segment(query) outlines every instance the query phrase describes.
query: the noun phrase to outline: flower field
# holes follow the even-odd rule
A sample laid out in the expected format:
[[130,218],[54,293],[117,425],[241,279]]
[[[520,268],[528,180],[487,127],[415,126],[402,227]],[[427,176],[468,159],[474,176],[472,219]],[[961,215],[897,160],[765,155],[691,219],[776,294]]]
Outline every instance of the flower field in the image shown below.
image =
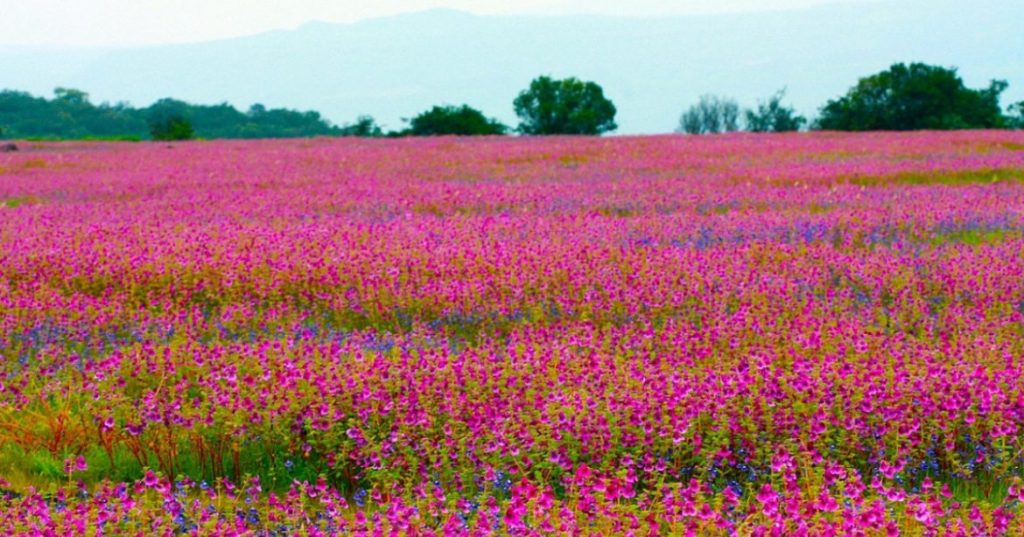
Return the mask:
[[467,535],[1002,536],[1024,532],[1024,132],[949,133],[678,136],[624,138],[332,140],[110,144],[38,144],[0,157],[0,535]]

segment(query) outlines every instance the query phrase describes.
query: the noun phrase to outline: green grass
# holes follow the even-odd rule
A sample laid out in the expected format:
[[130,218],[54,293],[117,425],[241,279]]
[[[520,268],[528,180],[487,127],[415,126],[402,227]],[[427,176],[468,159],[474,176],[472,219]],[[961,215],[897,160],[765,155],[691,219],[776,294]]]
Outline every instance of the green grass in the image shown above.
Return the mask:
[[864,186],[893,186],[916,185],[963,185],[992,183],[1024,180],[1024,169],[1014,168],[1003,168],[1001,169],[986,169],[941,173],[912,172],[886,176],[868,176],[854,177],[849,180],[850,184]]
[[948,484],[954,500],[961,503],[971,503],[979,501],[985,501],[992,505],[1002,505],[1008,493],[1009,483],[1004,481],[972,480],[949,480]]
[[23,205],[30,205],[39,203],[38,199],[30,197],[14,197],[9,199],[0,200],[0,206],[8,208],[15,208],[19,207]]
[[[187,476],[193,479],[212,482],[222,475],[233,478],[249,475],[259,476],[263,484],[271,490],[286,490],[293,480],[314,482],[326,469],[322,462],[304,459],[300,453],[288,453],[284,448],[276,447],[269,450],[266,445],[251,444],[242,448],[239,457],[239,468],[235,468],[230,456],[224,458],[225,472],[221,474],[200,463],[194,451],[182,445],[175,462],[175,477]],[[68,477],[63,468],[64,458],[54,456],[46,450],[28,451],[14,444],[9,444],[0,449],[0,474],[10,485],[10,490],[22,493],[33,487],[41,491],[52,491],[67,483]],[[118,482],[132,482],[143,478],[147,468],[160,471],[156,458],[149,454],[146,465],[141,464],[123,445],[114,449],[112,458],[100,446],[95,446],[83,453],[89,467],[86,472],[72,474],[71,479],[91,485],[107,480]]]
[[71,137],[45,136],[39,136],[27,137],[23,140],[30,142],[51,142],[74,141],[118,142],[141,142],[143,138],[137,135],[112,135],[108,136],[93,136]]
[[976,246],[984,244],[994,244],[1002,242],[1008,239],[1013,233],[1007,230],[958,230],[944,233],[938,233],[932,236],[930,242],[932,245],[955,244],[964,244],[972,246]]

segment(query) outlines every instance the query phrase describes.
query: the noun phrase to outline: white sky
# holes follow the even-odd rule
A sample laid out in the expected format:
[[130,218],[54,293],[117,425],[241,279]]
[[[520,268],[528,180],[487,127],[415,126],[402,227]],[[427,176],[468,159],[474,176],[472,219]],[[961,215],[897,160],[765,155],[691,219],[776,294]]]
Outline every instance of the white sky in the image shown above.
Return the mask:
[[533,14],[546,15],[588,13],[647,16],[682,14],[734,12],[798,8],[833,2],[837,0],[436,0],[0,0],[0,45],[129,45],[200,41],[245,35],[281,28],[292,28],[312,20],[345,22],[441,7],[457,9],[482,14]]

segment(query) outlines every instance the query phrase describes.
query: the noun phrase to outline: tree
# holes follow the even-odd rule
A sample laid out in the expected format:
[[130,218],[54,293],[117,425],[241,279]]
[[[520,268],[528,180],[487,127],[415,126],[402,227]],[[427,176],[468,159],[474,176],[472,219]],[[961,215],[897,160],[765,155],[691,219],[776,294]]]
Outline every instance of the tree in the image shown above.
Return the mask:
[[1008,106],[1009,113],[1006,119],[1007,126],[1016,129],[1024,129],[1024,101],[1021,101]]
[[379,137],[383,136],[383,130],[376,122],[373,117],[366,115],[360,115],[354,123],[343,126],[339,128],[339,136],[366,137]]
[[506,133],[508,128],[496,120],[487,118],[483,113],[467,105],[457,106],[445,105],[447,106],[435,106],[411,119],[408,134],[415,136],[457,135],[501,135]]
[[808,121],[802,116],[797,114],[793,108],[781,105],[785,92],[785,88],[777,92],[766,101],[759,102],[757,110],[745,110],[746,129],[752,132],[789,132],[798,130]]
[[680,118],[678,131],[690,134],[715,134],[725,132],[733,132],[738,131],[739,107],[735,100],[707,94],[701,97],[698,103],[690,107]]
[[153,140],[164,141],[172,141],[189,140],[194,137],[194,130],[190,122],[186,119],[179,116],[175,116],[166,119],[162,121],[151,123],[150,128],[150,133]]
[[58,87],[54,89],[54,103],[68,107],[81,108],[91,106],[88,93],[81,90],[70,88]]
[[194,130],[188,118],[189,105],[181,101],[166,98],[158,101],[150,106],[148,113],[148,122],[152,139],[161,141],[182,140],[187,140],[194,137]]
[[572,77],[560,80],[555,80],[545,75],[533,80],[528,88],[520,93],[513,102],[516,115],[521,119],[517,129],[520,133],[530,135],[598,135],[615,130],[617,126],[615,122],[616,109],[613,103],[605,97],[602,88],[594,82],[582,81]]
[[999,95],[1008,87],[1005,81],[993,80],[988,88],[975,90],[967,88],[955,70],[921,63],[904,64],[898,62],[885,71],[863,78],[844,96],[828,102],[822,109],[815,128],[846,131],[993,128],[1002,126],[1004,121],[999,104]]

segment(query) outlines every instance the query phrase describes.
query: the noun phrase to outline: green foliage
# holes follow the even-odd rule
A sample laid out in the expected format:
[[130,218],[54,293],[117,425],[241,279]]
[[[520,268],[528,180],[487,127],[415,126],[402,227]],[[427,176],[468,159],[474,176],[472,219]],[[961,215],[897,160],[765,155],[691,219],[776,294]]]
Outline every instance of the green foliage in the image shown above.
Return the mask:
[[509,128],[496,120],[488,118],[481,112],[467,105],[457,106],[445,105],[447,106],[435,106],[427,111],[423,112],[411,120],[408,134],[415,136],[457,135],[465,136],[482,135],[501,135],[506,133]]
[[43,138],[58,139],[130,135],[143,136],[148,132],[145,117],[123,103],[94,105],[89,100],[88,94],[77,90],[57,88],[54,99],[48,100],[22,92],[6,90],[0,92],[0,124],[5,125],[5,134],[12,138]]
[[163,141],[188,140],[194,138],[195,133],[192,124],[188,118],[188,103],[171,99],[162,99],[149,108],[148,117],[151,139]]
[[678,131],[690,134],[715,134],[725,132],[734,132],[738,130],[739,107],[734,99],[707,94],[701,97],[698,103],[690,107],[680,118]]
[[384,135],[383,130],[376,122],[373,117],[366,115],[360,115],[354,123],[340,127],[338,133],[340,136],[363,137],[380,137]]
[[34,198],[30,197],[13,197],[6,199],[0,200],[0,206],[10,208],[17,208],[24,205],[30,205],[35,203],[38,201]]
[[1004,123],[999,104],[999,95],[1008,87],[1005,81],[993,80],[988,88],[976,90],[966,88],[955,70],[921,63],[904,64],[899,62],[887,70],[862,79],[844,96],[828,102],[822,109],[816,128],[830,130],[855,131],[882,130],[898,130],[992,128],[1002,127]]
[[1016,129],[1024,129],[1024,101],[1020,101],[1009,106],[1008,109],[1009,113],[1007,117],[1007,126]]
[[84,109],[91,106],[88,93],[77,89],[59,87],[54,89],[54,102],[58,103],[66,108],[77,108]]
[[777,92],[767,100],[759,103],[756,111],[748,109],[745,113],[746,129],[752,132],[788,132],[800,130],[807,120],[803,116],[796,114],[794,108],[782,105],[782,100],[785,95],[785,89]]
[[[248,138],[291,138],[315,136],[331,136],[340,134],[339,128],[330,124],[316,111],[301,112],[287,109],[268,109],[259,103],[251,106],[247,114],[241,114],[236,123],[223,122],[224,131],[209,136],[199,122],[195,114],[204,110],[193,110],[198,133],[205,138],[225,138],[229,137]],[[226,132],[233,125],[239,134],[233,135]],[[228,104],[223,104],[219,107],[231,108]]]
[[862,176],[849,178],[851,184],[867,186],[892,185],[961,185],[984,184],[1013,181],[1017,182],[1024,181],[1024,170],[1017,168],[1009,167],[1003,168],[974,169],[940,173],[930,172],[906,172],[893,175],[873,176]]
[[169,125],[169,117],[176,115],[190,123],[194,131],[193,136],[210,139],[223,138],[285,138],[343,134],[342,130],[326,121],[315,111],[302,112],[284,109],[268,109],[260,104],[254,104],[245,114],[227,103],[212,105],[196,105],[173,99],[163,99],[146,108],[134,108],[125,103],[95,105],[91,102],[87,93],[76,89],[56,88],[54,98],[49,100],[23,92],[7,90],[0,91],[0,122],[6,135],[13,138],[49,140],[74,139],[105,140],[129,139],[136,140],[151,137],[155,123],[163,123],[158,132],[176,132],[180,137],[185,134],[184,124]]
[[154,122],[151,126],[151,139],[161,141],[172,141],[189,140],[194,138],[194,130],[190,122],[186,119],[180,116],[176,116],[158,122]]
[[615,122],[616,109],[613,103],[604,96],[602,88],[594,82],[586,82],[573,78],[555,80],[547,76],[542,76],[533,80],[528,88],[520,93],[514,101],[515,112],[520,119],[519,132],[530,135],[598,135],[615,130],[617,126]]

